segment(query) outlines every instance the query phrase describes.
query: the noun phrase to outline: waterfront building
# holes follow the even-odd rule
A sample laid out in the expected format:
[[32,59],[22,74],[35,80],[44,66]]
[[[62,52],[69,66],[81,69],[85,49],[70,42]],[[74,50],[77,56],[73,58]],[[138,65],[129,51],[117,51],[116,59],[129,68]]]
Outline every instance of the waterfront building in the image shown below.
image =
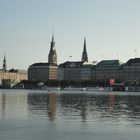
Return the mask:
[[[140,58],[130,59],[126,64],[122,64],[119,60],[103,60],[100,62],[95,64],[91,63],[88,63],[88,57],[86,47],[86,38],[84,38],[83,52],[82,53],[81,61],[67,61],[58,65],[57,64],[57,55],[55,47],[54,35],[52,38],[50,46],[50,50],[48,56],[48,63],[43,63],[41,62],[30,65],[28,69],[28,80],[30,81],[47,82],[51,80],[67,81],[66,83],[70,81],[76,81],[76,83],[80,82],[80,84],[85,81],[85,83],[89,81],[89,84],[91,80],[92,82],[90,83],[96,84],[101,83],[104,85],[108,85],[110,81],[115,81],[115,83],[122,83],[126,82],[127,83],[131,83],[140,84]],[[6,70],[6,59],[4,55],[3,68],[3,70]]]
[[79,61],[67,61],[63,63],[58,66],[58,79],[64,81],[77,81],[81,80],[81,69],[83,62]]
[[65,68],[64,67],[64,63],[60,64],[59,63],[58,70],[58,80],[60,81],[64,81],[65,77],[64,76]]
[[92,74],[92,79],[97,82],[100,82],[108,84],[110,80],[110,79],[114,79],[114,81],[118,83],[118,82],[122,82],[124,81],[123,66],[119,61],[120,60],[103,60],[100,62],[95,66],[94,66]]
[[10,68],[9,73],[13,74],[12,73],[17,75],[18,79],[17,79],[19,82],[25,80],[27,80],[27,70],[19,69],[11,69]]
[[81,80],[83,81],[87,80],[91,80],[92,78],[92,71],[93,63],[84,62],[81,67]]
[[8,87],[8,88],[14,85],[23,80],[27,80],[27,71],[25,70],[21,70],[15,69],[17,70],[13,69],[7,70],[7,68],[6,55],[4,55],[3,64],[2,70],[1,68],[0,71],[0,86],[4,87]]
[[93,63],[84,62],[84,63],[80,61],[66,61],[66,62],[59,65],[58,68],[58,77],[59,81],[87,81],[91,80],[92,75],[92,71]]
[[54,37],[52,35],[52,39],[50,47],[50,51],[48,55],[48,63],[44,63],[40,62],[39,63],[35,63],[29,66],[28,71],[28,80],[31,81],[46,82],[48,82],[50,80],[55,80],[59,79],[57,77],[57,72],[58,68],[57,63],[57,56],[56,52],[55,47]]
[[124,67],[124,73],[125,83],[126,83],[130,85],[140,85],[140,58],[136,58],[132,59],[129,59],[126,63]]
[[27,71],[25,70],[18,70],[14,71],[8,70],[6,71],[0,70],[0,86],[2,86],[4,81],[7,81],[9,84],[9,86],[15,85],[17,83],[23,80],[27,80]]
[[57,80],[57,68],[58,68],[56,64],[44,63],[35,63],[31,65],[28,69],[28,80],[31,81],[46,82],[50,80]]

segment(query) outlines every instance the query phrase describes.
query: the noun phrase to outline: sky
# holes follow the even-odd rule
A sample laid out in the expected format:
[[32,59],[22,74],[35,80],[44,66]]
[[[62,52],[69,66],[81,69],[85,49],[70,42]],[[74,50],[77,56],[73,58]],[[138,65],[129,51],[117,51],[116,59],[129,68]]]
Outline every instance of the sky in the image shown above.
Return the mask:
[[39,62],[48,62],[48,55],[50,48],[50,41],[54,32],[55,45],[57,53],[58,60],[58,64],[62,63],[66,61],[80,61],[83,49],[84,41],[84,37],[86,37],[86,44],[87,48],[88,58],[90,62],[95,61],[118,59],[122,62],[126,63],[130,58],[139,57],[140,55],[140,0],[0,0],[0,68],[2,68],[3,59],[5,53],[6,55],[7,65],[8,69],[14,68],[17,69],[27,69],[31,64]]

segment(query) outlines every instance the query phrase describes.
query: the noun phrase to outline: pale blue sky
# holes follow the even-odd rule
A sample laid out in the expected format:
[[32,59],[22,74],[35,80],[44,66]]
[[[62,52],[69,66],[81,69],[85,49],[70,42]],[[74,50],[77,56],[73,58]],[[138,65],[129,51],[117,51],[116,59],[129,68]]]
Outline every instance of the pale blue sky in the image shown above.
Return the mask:
[[[50,47],[50,43],[52,35],[52,27],[54,31],[54,36],[56,44],[56,49],[58,57],[58,62],[61,63],[67,60],[81,60],[81,55],[83,50],[84,36],[86,37],[87,43],[87,49],[89,61],[99,61],[102,59],[119,59],[124,62],[131,58],[140,56],[140,0],[0,0],[0,59],[1,63],[0,67],[2,67],[2,64],[4,53],[6,53],[8,69],[12,68],[27,69],[30,64],[37,62],[48,62],[48,55]],[[68,58],[71,54],[73,58]]]

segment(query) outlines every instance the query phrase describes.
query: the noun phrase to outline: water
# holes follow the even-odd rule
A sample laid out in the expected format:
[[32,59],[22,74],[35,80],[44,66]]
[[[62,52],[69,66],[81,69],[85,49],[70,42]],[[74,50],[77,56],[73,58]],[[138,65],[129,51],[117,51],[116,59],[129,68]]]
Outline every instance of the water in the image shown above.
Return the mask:
[[46,93],[45,91],[21,90],[0,90],[0,140],[113,140],[139,140],[140,134],[140,93],[102,92],[97,92],[88,94],[82,93],[62,93],[64,94]]

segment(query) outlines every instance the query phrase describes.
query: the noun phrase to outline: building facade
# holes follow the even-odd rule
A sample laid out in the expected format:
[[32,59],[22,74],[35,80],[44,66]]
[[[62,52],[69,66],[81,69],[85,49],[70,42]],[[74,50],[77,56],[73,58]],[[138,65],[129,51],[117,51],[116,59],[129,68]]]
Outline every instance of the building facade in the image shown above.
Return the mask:
[[58,69],[57,65],[53,64],[45,63],[37,63],[33,64],[29,67],[28,72],[28,80],[31,81],[46,82],[50,80],[57,80],[57,67]]
[[64,63],[63,63],[58,66],[58,76],[59,78],[57,79],[64,81],[77,81],[81,80],[81,67],[83,62],[79,61],[73,61],[73,62],[68,61]]
[[81,80],[84,81],[89,80],[87,81],[92,80],[92,70],[93,64],[92,63],[84,62],[81,67]]
[[2,86],[4,81],[9,81],[9,86],[15,85],[16,84],[23,80],[27,80],[27,71],[24,70],[24,73],[22,70],[22,72],[18,70],[16,71],[8,71],[0,70],[0,86]]
[[119,61],[120,60],[103,60],[100,62],[95,66],[94,67],[92,73],[93,73],[92,75],[92,79],[97,82],[109,83],[110,79],[114,79],[116,83],[117,82],[124,82],[124,78],[123,67]]
[[27,70],[23,70],[15,69],[17,70],[13,69],[7,70],[7,68],[6,55],[4,55],[3,64],[2,70],[1,68],[0,71],[0,87],[4,88],[6,88],[4,87],[9,88],[20,82],[20,81],[27,80]]
[[140,85],[140,58],[133,58],[135,59],[131,59],[127,61],[124,67],[124,73],[125,83],[129,85]]

